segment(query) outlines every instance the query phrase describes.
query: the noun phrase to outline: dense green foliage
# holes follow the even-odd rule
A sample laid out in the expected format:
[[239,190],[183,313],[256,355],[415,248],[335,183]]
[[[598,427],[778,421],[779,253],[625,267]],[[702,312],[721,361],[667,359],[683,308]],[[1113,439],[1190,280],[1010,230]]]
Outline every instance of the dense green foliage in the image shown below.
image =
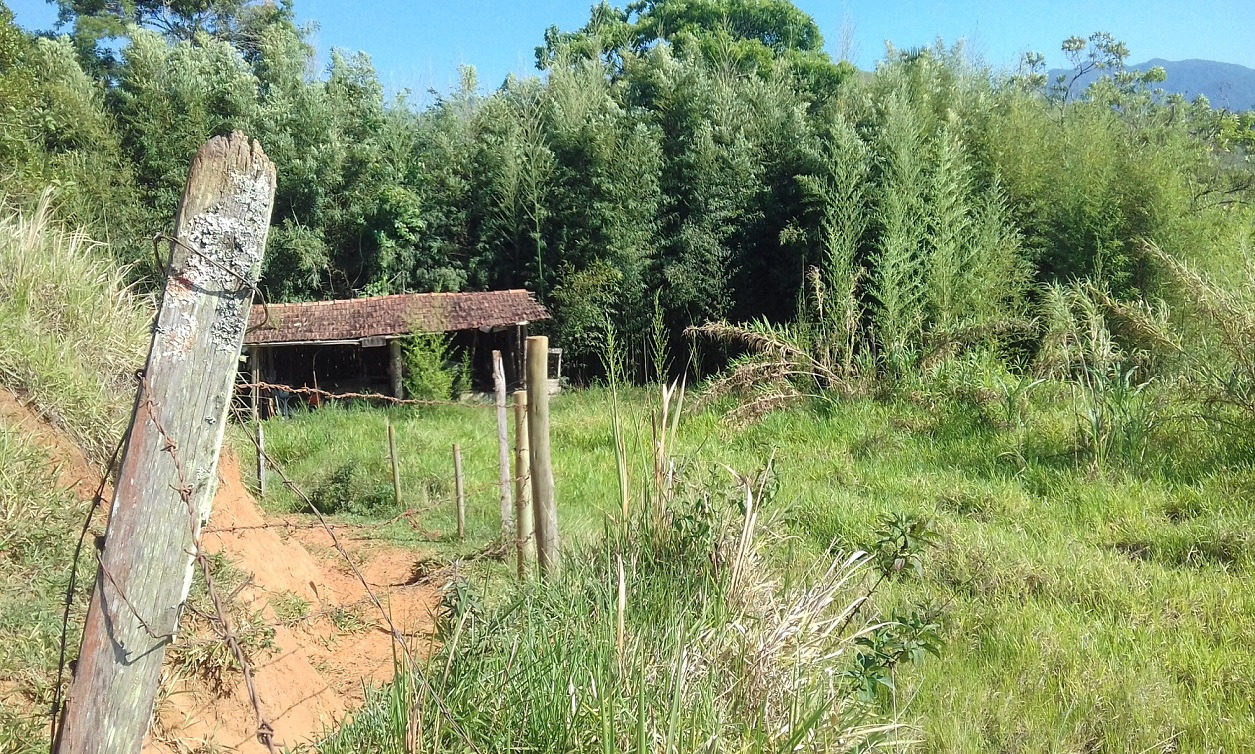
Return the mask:
[[106,4],[65,0],[60,6],[69,38],[36,40],[14,27],[7,11],[0,14],[1,154],[11,198],[31,197],[55,183],[66,214],[103,239],[143,278],[151,259],[148,239],[172,217],[190,155],[206,137],[239,128],[257,137],[278,166],[279,184],[263,286],[271,300],[522,286],[535,290],[554,312],[556,333],[576,369],[595,368],[607,316],[632,345],[642,342],[657,300],[673,333],[713,319],[790,321],[813,266],[853,329],[847,345],[878,372],[899,375],[933,359],[938,343],[968,343],[1016,330],[1019,351],[1037,342],[1014,327],[1035,297],[1032,283],[1090,279],[1120,300],[1172,296],[1139,249],[1145,240],[1226,280],[1242,268],[1233,251],[1251,242],[1251,118],[1153,93],[1161,75],[1125,72],[1126,47],[1104,33],[1063,43],[1077,73],[1095,70],[1108,74],[1084,92],[1045,77],[1041,56],[1028,56],[1016,75],[1003,75],[955,49],[892,50],[870,75],[829,59],[814,21],[785,0],[659,0],[593,7],[588,24],[574,31],[548,30],[536,55],[545,78],[510,79],[486,94],[468,68],[461,87],[421,109],[386,95],[367,56],[336,51],[322,75],[311,75],[313,52],[288,3],[217,2]]

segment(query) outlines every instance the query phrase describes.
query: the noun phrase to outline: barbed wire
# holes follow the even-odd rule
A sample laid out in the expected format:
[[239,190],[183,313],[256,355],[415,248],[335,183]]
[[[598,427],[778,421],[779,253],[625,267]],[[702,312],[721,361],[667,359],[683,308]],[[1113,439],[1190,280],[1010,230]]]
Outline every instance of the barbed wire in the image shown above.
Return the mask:
[[[163,425],[158,407],[152,397],[147,373],[137,372],[141,397],[137,404],[136,421],[143,411],[161,436],[161,451],[169,456],[175,467],[178,483],[172,487],[188,509],[194,560],[200,568],[213,611],[210,615],[194,609],[189,610],[207,621],[219,639],[227,644],[240,668],[255,718],[255,736],[273,754],[278,754],[274,743],[275,731],[265,714],[255,683],[251,665],[231,624],[224,602],[231,602],[247,582],[224,601],[214,585],[211,565],[199,542],[205,533],[224,533],[267,528],[320,528],[326,531],[336,549],[362,585],[366,595],[353,604],[368,602],[374,605],[407,659],[407,666],[436,704],[450,725],[473,751],[479,752],[478,747],[462,728],[427,676],[421,672],[402,633],[336,534],[336,529],[375,530],[406,519],[415,530],[422,530],[417,521],[418,516],[435,509],[433,505],[409,509],[385,521],[368,524],[329,523],[321,511],[272,458],[259,447],[258,451],[266,465],[276,471],[284,483],[317,517],[319,521],[308,524],[285,522],[226,527],[201,527],[192,500],[193,491],[178,453],[178,444]],[[51,712],[50,739],[54,754],[63,704],[63,686],[68,648],[69,621],[77,585],[77,574],[82,548],[96,511],[100,507],[126,438],[123,434],[103,474],[83,525],[71,564],[72,571],[66,595],[56,684]],[[336,398],[367,398],[408,405],[440,405],[481,407],[495,410],[495,405],[393,398],[374,394],[335,394],[315,388],[299,388],[262,382],[243,384],[239,388],[282,388],[294,393],[315,393]],[[143,616],[105,565],[99,547],[95,553],[100,572],[107,583],[145,631],[154,639],[168,641],[174,639],[175,631],[160,632]],[[463,488],[467,497],[490,490],[499,492],[500,478]],[[471,473],[476,476],[498,472],[499,468],[493,465]],[[511,484],[520,480],[512,475]]]
[[[187,507],[194,561],[200,566],[214,613],[209,622],[215,632],[229,647],[241,671],[256,720],[256,738],[273,754],[277,754],[274,742],[274,730],[266,717],[254,683],[251,667],[227,616],[226,610],[214,584],[209,560],[200,546],[201,531],[192,498],[193,491],[178,454],[178,445],[162,424],[156,404],[152,398],[147,374],[142,371],[138,373],[140,395],[133,423],[141,420],[141,412],[145,413],[161,437],[162,451],[168,454],[174,464],[179,482],[173,488]],[[69,618],[82,544],[90,527],[93,515],[103,499],[103,494],[126,438],[125,434],[119,441],[109,465],[101,477],[93,503],[83,527],[72,561],[72,573],[68,589],[61,638],[61,649],[50,731],[50,750],[55,754],[62,698],[61,685],[63,681]],[[109,585],[143,629],[155,640],[168,642],[176,636],[176,629],[160,633],[142,615],[104,563],[101,548],[94,550],[103,581],[97,581],[103,593],[105,582]]]
[[411,650],[402,633],[398,630],[389,613],[377,596],[355,562],[341,542],[319,508],[286,474],[281,467],[267,454],[254,437],[250,436],[259,454],[267,465],[278,473],[285,486],[301,499],[309,510],[314,513],[331,539],[334,547],[346,562],[364,589],[368,598],[378,611],[406,658],[408,671],[422,683],[424,692],[430,694],[451,727],[476,754],[480,754],[480,749],[462,727],[445,702],[415,661]]
[[[209,624],[231,650],[240,668],[249,698],[254,710],[256,725],[256,739],[268,748],[269,754],[277,754],[274,742],[274,729],[265,716],[261,701],[256,689],[250,664],[224,610],[223,605],[214,585],[209,561],[200,545],[201,531],[198,516],[192,501],[193,488],[188,481],[186,473],[178,455],[178,445],[161,423],[156,405],[152,399],[147,373],[141,375],[141,399],[139,406],[146,409],[150,419],[164,441],[162,450],[168,454],[175,465],[179,480],[179,486],[175,488],[188,510],[190,531],[194,552],[194,559],[200,567],[205,581],[206,591],[214,608],[216,624],[212,619]],[[136,612],[136,620],[143,620]]]
[[62,626],[60,631],[58,664],[51,708],[50,739],[51,754],[55,754],[59,718],[61,713],[64,677],[67,658],[70,616],[78,585],[78,571],[83,545],[89,532],[95,513],[102,503],[109,479],[115,470],[125,439],[125,433],[117,442],[101,477],[79,534],[71,560],[71,568],[65,595]]
[[[433,504],[419,508],[411,508],[385,521],[359,524],[345,522],[328,525],[334,529],[373,530],[384,528],[405,519],[415,531],[424,531],[417,521],[418,516],[437,509]],[[316,529],[323,528],[319,522],[297,522],[283,520],[259,524],[236,525],[223,527],[206,527],[202,532],[206,534],[219,534],[258,530],[278,529],[295,530]]]
[[303,386],[299,387],[289,385],[260,381],[258,382],[236,382],[236,391],[242,391],[256,389],[262,390],[283,391],[296,395],[316,395],[333,400],[361,400],[378,401],[394,405],[439,406],[445,406],[496,410],[495,404],[472,402],[431,400],[427,399],[404,399],[379,393],[371,393],[351,392],[339,393],[322,389]]
[[168,260],[163,262],[159,252],[159,243],[164,240],[185,249],[191,254],[196,256],[230,275],[240,282],[243,287],[235,292],[247,289],[251,291],[253,296],[260,300],[263,311],[263,319],[259,324],[247,326],[246,332],[250,332],[267,327],[270,323],[270,311],[264,294],[257,283],[251,281],[237,271],[232,269],[215,258],[169,234],[159,232],[153,236],[153,253],[157,266],[157,270],[164,280],[168,280]]

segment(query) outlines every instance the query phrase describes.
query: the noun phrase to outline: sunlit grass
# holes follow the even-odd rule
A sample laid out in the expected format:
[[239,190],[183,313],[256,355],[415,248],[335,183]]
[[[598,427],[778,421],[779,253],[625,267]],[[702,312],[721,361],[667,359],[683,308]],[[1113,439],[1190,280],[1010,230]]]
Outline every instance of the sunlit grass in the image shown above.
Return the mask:
[[68,230],[52,219],[52,197],[46,193],[37,206],[23,213],[8,208],[0,198],[0,384],[19,393],[69,434],[98,461],[104,462],[123,428],[135,388],[134,371],[141,367],[146,350],[150,308],[124,285],[124,273],[81,232]]
[[[877,614],[917,603],[943,604],[946,644],[941,657],[899,671],[897,700],[903,720],[918,725],[924,751],[1239,751],[1255,747],[1255,621],[1255,589],[1249,585],[1255,558],[1255,476],[1248,442],[1200,423],[1178,422],[1159,435],[1141,461],[1096,468],[1078,448],[1077,419],[1065,386],[1045,385],[1032,396],[1018,422],[1007,425],[968,403],[930,396],[884,401],[864,400],[778,412],[744,429],[729,427],[714,410],[684,418],[676,451],[680,470],[695,482],[718,477],[721,466],[752,470],[774,455],[777,477],[772,516],[784,536],[766,557],[786,566],[813,563],[830,550],[866,546],[883,512],[910,512],[931,517],[943,540],[926,558],[923,578],[896,581],[876,601]],[[474,407],[392,412],[402,443],[407,490],[426,483],[431,510],[420,519],[434,531],[451,531],[452,441],[464,446],[471,497],[471,540],[482,544],[496,534],[494,413]],[[619,506],[608,391],[589,390],[562,394],[553,404],[554,457],[564,539],[573,545],[596,540],[606,514]],[[312,485],[339,459],[359,459],[382,487],[389,482],[382,412],[341,408],[267,424],[269,443],[300,449],[292,468]],[[633,484],[647,482],[651,419],[645,391],[629,391],[624,404]],[[273,506],[291,504],[276,494]],[[394,524],[389,536],[406,536]]]

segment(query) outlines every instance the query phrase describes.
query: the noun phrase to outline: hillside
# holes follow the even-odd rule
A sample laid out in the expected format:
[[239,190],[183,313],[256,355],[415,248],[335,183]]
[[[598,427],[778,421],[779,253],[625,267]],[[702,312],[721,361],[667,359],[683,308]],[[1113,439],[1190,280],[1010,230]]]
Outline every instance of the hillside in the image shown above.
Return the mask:
[[[1166,71],[1167,79],[1161,86],[1167,93],[1179,93],[1192,100],[1201,95],[1206,97],[1213,107],[1237,111],[1255,109],[1255,69],[1236,64],[1209,60],[1193,59],[1176,61],[1154,58],[1144,62],[1127,66],[1129,70],[1146,71],[1159,65]],[[1074,93],[1083,92],[1088,85],[1098,78],[1101,72],[1094,71],[1081,78],[1073,88]],[[1070,69],[1055,69],[1048,72],[1052,81],[1059,75],[1070,75]]]
[[[141,358],[149,309],[125,287],[117,270],[82,233],[68,231],[50,217],[47,199],[29,212],[0,212],[0,469],[0,633],[7,637],[0,650],[0,753],[46,752],[47,711],[55,696],[64,597],[77,562],[77,582],[67,628],[67,659],[73,660],[96,563],[85,553],[74,559],[74,547],[94,499],[106,458],[125,424],[134,396],[133,368]],[[227,590],[225,608],[253,667],[259,696],[281,746],[297,747],[315,740],[365,701],[366,684],[384,684],[393,678],[395,653],[391,633],[367,607],[366,588],[348,573],[325,533],[304,527],[292,537],[290,522],[264,518],[242,481],[236,461],[227,453],[221,461],[213,517],[202,541],[219,588]],[[153,754],[198,750],[265,751],[255,740],[256,723],[241,674],[206,616],[213,611],[198,575],[180,637],[170,649],[146,752]],[[371,588],[391,611],[391,620],[420,647],[432,632],[432,617],[440,599],[433,583],[414,579],[419,550],[355,541],[347,546]],[[104,533],[104,513],[97,509],[86,532],[88,542]],[[100,509],[107,509],[112,490],[104,485]]]

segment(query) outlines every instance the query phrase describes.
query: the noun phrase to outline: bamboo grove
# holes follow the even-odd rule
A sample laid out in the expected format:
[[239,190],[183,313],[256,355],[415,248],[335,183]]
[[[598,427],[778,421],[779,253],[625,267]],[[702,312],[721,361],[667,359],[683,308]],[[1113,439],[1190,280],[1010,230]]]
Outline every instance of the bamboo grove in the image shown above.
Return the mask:
[[[1162,75],[1125,70],[1126,47],[1103,33],[1063,42],[1073,66],[1107,74],[1084,92],[1047,77],[1038,54],[1003,68],[975,59],[960,46],[888,51],[870,74],[829,57],[814,21],[785,0],[659,0],[593,7],[585,27],[546,32],[536,53],[538,75],[481,83],[467,66],[460,86],[417,106],[407,92],[389,98],[366,54],[334,51],[323,71],[289,0],[105,4],[60,0],[63,36],[34,36],[18,28],[0,3],[0,165],[8,203],[31,202],[51,184],[61,215],[103,241],[142,286],[153,281],[151,238],[173,214],[190,155],[207,137],[240,129],[260,138],[281,176],[262,287],[269,301],[511,287],[532,288],[555,313],[554,335],[582,375],[596,374],[609,325],[629,344],[643,344],[660,324],[675,347],[692,343],[681,334],[694,326],[741,351],[751,331],[788,335],[834,383],[915,372],[972,347],[990,347],[1011,363],[1038,362],[1053,344],[1048,309],[1077,316],[1077,299],[1149,313],[1191,294],[1162,256],[1223,287],[1242,284],[1252,241],[1252,117],[1158,91]],[[703,341],[702,358],[719,363],[728,355]]]

